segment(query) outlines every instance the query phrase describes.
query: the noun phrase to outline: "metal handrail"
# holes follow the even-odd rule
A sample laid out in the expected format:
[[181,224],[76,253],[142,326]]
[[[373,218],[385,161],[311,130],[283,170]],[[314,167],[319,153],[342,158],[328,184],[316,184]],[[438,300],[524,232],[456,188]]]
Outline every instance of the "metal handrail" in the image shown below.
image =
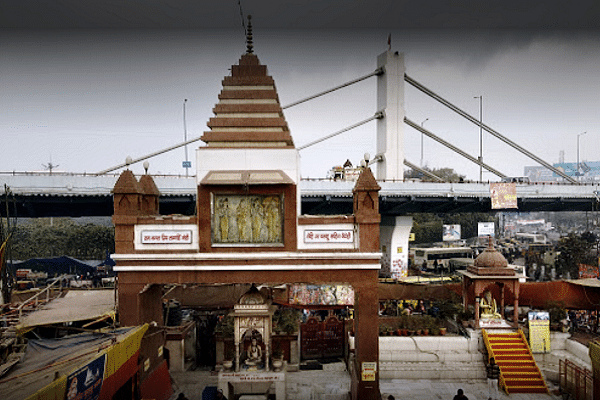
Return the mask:
[[[543,374],[542,374],[540,369],[536,362],[528,342],[524,333],[522,329],[520,328],[519,327],[518,331],[528,351],[531,355],[534,362],[534,364],[539,374],[543,377]],[[545,379],[542,379],[544,386],[546,389],[546,393],[549,393],[549,390],[547,386],[546,381]]]
[[[576,400],[585,400],[593,398],[593,373],[586,368],[582,368],[568,359],[562,360],[559,360],[559,381],[560,389],[563,394],[568,394]],[[588,386],[590,387],[590,391],[588,391]]]
[[35,300],[37,305],[38,298],[41,294],[46,293],[46,301],[50,300],[49,299],[49,294],[50,288],[52,288],[57,282],[61,282],[62,280],[66,275],[67,274],[64,274],[56,278],[48,285],[42,290],[30,298],[20,304],[17,308],[19,314],[18,315],[18,320],[20,321],[22,314],[23,307],[28,304]]
[[[488,358],[486,364],[486,371],[487,369],[487,365],[492,357],[495,359],[495,355],[493,350],[490,344],[487,331],[484,329],[482,329],[482,336],[484,337],[484,341],[488,355]],[[503,389],[505,393],[509,393],[508,392],[507,386],[502,373],[502,367],[499,365],[500,372],[499,381],[498,383],[500,388]]]

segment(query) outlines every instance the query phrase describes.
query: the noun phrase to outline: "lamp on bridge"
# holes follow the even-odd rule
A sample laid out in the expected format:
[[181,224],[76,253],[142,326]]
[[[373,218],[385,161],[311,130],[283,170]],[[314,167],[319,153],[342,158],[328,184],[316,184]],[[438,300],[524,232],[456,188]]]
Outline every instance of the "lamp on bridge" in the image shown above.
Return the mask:
[[577,135],[577,155],[576,172],[576,176],[580,177],[579,176],[581,175],[580,170],[580,164],[579,151],[580,147],[579,144],[579,140],[580,136],[584,135],[588,132],[586,131],[583,132],[578,134]]

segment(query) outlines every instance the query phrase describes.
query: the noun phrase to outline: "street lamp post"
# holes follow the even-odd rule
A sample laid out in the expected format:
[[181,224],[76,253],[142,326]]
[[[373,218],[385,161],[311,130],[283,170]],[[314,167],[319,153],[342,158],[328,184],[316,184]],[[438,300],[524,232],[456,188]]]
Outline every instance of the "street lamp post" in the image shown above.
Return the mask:
[[479,121],[480,132],[479,143],[479,159],[478,157],[480,171],[479,176],[479,181],[482,182],[482,163],[483,159],[482,152],[482,96],[480,95],[481,96],[476,96],[473,98],[477,99],[478,97],[480,106]]
[[[579,142],[579,138],[587,133],[587,131],[577,134],[577,155],[576,172],[576,176],[579,177],[580,175],[580,160],[579,153],[580,149]],[[577,178],[578,180],[580,179],[578,178]]]
[[[424,134],[422,132],[421,134],[421,156],[420,163],[421,169],[423,166],[423,138]],[[427,117],[422,123],[421,121],[421,127],[423,127],[424,123],[429,120],[428,119]]]
[[[188,100],[189,99],[184,99],[183,108],[183,117],[184,137],[184,142],[187,142],[187,137],[186,116],[186,104]],[[184,147],[185,151],[185,159],[184,166],[186,173],[186,177],[188,177],[189,166],[190,164],[188,160],[188,154],[187,145],[186,143]]]

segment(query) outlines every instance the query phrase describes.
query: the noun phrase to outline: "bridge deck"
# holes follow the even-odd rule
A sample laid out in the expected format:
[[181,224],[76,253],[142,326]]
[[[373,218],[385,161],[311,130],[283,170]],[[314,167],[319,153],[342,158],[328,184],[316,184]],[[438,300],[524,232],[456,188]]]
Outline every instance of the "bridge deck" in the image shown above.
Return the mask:
[[[17,217],[69,216],[111,216],[113,210],[111,193],[118,175],[52,174],[0,173],[0,183],[4,184],[0,189],[0,215],[6,214],[5,184],[14,197]],[[491,212],[489,183],[449,183],[380,181],[380,210],[383,215],[401,215],[413,212]],[[519,211],[592,211],[597,209],[600,190],[600,184],[516,184]],[[302,201],[302,214],[350,214],[352,210],[352,190],[355,182],[324,180],[302,180],[299,185]],[[160,205],[162,214],[193,214],[195,209],[196,185],[195,177],[173,176],[153,176],[161,194]]]

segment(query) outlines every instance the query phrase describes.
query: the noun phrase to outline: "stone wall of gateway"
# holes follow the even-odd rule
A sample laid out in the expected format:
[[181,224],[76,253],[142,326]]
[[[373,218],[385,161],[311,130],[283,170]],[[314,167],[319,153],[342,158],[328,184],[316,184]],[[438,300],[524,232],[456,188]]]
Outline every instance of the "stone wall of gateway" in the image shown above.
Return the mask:
[[485,379],[485,368],[483,352],[483,341],[479,331],[469,330],[470,337],[458,336],[383,336],[379,338],[379,373],[380,379]]
[[[379,337],[379,374],[381,379],[485,379],[485,351],[481,331],[468,329],[470,338],[462,336],[385,336]],[[569,339],[570,335],[551,331],[551,353],[533,355],[539,367],[547,380],[558,383],[559,361],[567,359],[584,368],[591,369],[591,362],[586,346]]]

